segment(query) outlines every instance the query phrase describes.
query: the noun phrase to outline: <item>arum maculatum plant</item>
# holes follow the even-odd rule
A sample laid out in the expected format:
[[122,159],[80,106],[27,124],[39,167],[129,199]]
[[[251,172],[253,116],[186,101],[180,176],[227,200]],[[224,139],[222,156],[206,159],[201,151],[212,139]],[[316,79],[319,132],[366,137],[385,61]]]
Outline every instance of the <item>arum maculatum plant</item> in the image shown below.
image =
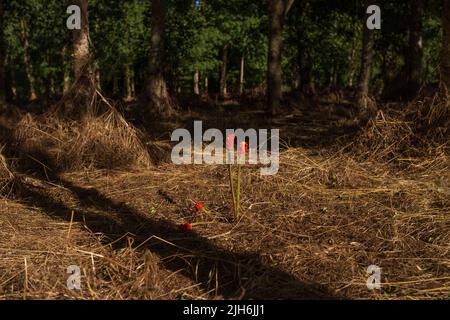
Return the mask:
[[234,188],[234,184],[232,172],[232,161],[231,157],[234,156],[234,142],[237,137],[233,134],[229,134],[226,139],[226,146],[227,150],[229,182],[232,200],[233,206],[234,217],[236,221],[239,219],[240,211],[241,180],[241,167],[244,162],[245,164],[245,155],[248,151],[248,144],[244,141],[240,142],[238,146],[237,153],[238,161],[236,189]]
[[241,169],[242,163],[245,163],[245,155],[248,151],[248,144],[244,141],[239,144],[238,151],[238,167],[237,180],[236,197],[236,201],[237,213],[236,218],[239,218],[240,209],[240,205],[241,183],[240,185],[241,179]]

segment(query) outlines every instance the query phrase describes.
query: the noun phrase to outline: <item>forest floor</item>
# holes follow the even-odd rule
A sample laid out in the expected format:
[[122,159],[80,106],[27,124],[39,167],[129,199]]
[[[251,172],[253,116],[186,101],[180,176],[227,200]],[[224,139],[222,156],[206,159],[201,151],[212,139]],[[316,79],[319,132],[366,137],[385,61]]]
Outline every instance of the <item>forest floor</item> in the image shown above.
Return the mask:
[[[152,139],[163,145],[173,128],[192,127],[194,119],[204,121],[204,128],[281,128],[280,136],[282,147],[279,173],[273,176],[261,176],[258,167],[245,165],[242,176],[242,215],[238,223],[233,222],[226,165],[175,165],[161,158],[156,165],[129,170],[88,168],[63,172],[45,177],[26,171],[18,172],[20,194],[0,198],[0,299],[305,299],[450,299],[450,220],[449,161],[448,152],[433,152],[416,156],[385,158],[358,151],[357,137],[342,125],[345,121],[330,115],[324,101],[314,112],[300,109],[279,116],[269,121],[262,113],[238,104],[223,105],[213,112],[197,108],[171,126],[149,130]],[[381,267],[382,290],[369,290],[366,284],[370,264]],[[79,266],[81,271],[81,290],[69,290],[67,268],[72,265]],[[200,222],[191,232],[179,232],[178,224]],[[195,202],[203,203],[206,210],[194,211]]]

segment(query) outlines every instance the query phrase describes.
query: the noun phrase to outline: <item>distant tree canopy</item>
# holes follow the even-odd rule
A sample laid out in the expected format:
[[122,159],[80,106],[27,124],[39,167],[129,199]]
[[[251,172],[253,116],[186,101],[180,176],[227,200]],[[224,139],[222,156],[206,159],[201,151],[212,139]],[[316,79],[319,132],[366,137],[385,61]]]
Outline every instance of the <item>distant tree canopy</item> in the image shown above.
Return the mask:
[[[165,0],[166,12],[164,34],[164,61],[161,70],[171,94],[194,94],[193,77],[199,92],[233,94],[267,86],[267,77],[269,49],[270,22],[273,18],[266,2],[258,0],[203,0],[198,8],[193,0]],[[365,1],[296,0],[283,19],[281,67],[281,91],[311,88],[356,88],[360,74],[364,27],[362,21],[365,11]],[[9,101],[24,102],[35,98],[56,99],[63,94],[73,76],[72,61],[72,31],[66,28],[67,2],[59,0],[2,0],[0,11],[3,39],[0,43],[0,68],[5,70],[0,78],[3,94]],[[380,0],[382,22],[381,29],[374,32],[373,60],[370,67],[370,92],[392,98],[409,96],[405,91],[417,91],[422,84],[439,82],[440,76],[440,60],[442,49],[442,17],[444,0]],[[89,0],[89,27],[91,52],[95,60],[101,88],[108,95],[117,98],[132,99],[144,89],[149,68],[152,4],[151,0]],[[269,0],[274,5],[281,1],[284,5],[291,1]],[[407,79],[402,84],[397,79]]]

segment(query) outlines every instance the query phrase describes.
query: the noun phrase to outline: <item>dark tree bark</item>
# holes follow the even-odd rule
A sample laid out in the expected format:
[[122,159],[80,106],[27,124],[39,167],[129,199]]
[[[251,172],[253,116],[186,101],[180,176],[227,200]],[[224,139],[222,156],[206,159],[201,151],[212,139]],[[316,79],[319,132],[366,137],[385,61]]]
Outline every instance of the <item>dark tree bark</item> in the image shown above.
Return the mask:
[[67,46],[64,46],[62,51],[61,53],[63,64],[64,71],[63,74],[63,95],[67,94],[69,92],[71,84],[70,81],[70,65],[67,60]]
[[4,0],[0,0],[0,111],[4,108],[6,101],[5,75],[5,57],[4,34]]
[[95,78],[94,79],[96,87],[101,91],[102,90],[101,83],[101,71],[97,61],[96,61],[93,66],[94,70],[94,74],[93,72]]
[[299,76],[298,74],[299,81],[299,85],[297,89],[302,93],[309,95],[314,94],[315,90],[314,91],[314,86],[312,74],[312,60],[310,55],[307,50],[300,42],[297,46],[297,60],[298,68]]
[[113,78],[112,77],[113,83],[112,94],[113,98],[118,99],[120,95],[119,80],[119,75],[116,73],[114,73]]
[[443,24],[443,37],[441,57],[440,74],[441,86],[445,94],[449,96],[450,90],[450,0],[444,0]]
[[72,65],[75,79],[69,90],[69,83],[68,72],[65,73],[65,86],[66,92],[62,101],[63,110],[60,110],[63,116],[75,119],[78,119],[88,114],[95,114],[97,111],[96,106],[92,104],[94,94],[97,88],[95,70],[91,57],[89,41],[90,39],[89,35],[88,0],[73,0],[71,3],[79,7],[81,16],[81,28],[72,30]]
[[296,9],[296,13],[300,20],[296,25],[297,47],[297,69],[298,73],[297,77],[298,85],[297,90],[301,93],[308,95],[314,94],[314,87],[312,75],[312,69],[313,65],[311,56],[305,43],[305,38],[304,27],[302,24],[303,19],[307,13],[309,9],[309,1],[305,0],[300,2]]
[[352,48],[350,56],[347,58],[349,58],[348,62],[349,61],[350,68],[348,80],[348,86],[352,88],[354,84],[354,77],[356,73],[356,67],[357,67],[354,62],[356,53],[357,53],[356,47],[357,45],[357,37],[354,37],[353,41],[352,42]]
[[243,95],[244,91],[245,75],[245,55],[243,54],[241,55],[240,66],[240,70],[239,87],[239,94],[242,95]]
[[303,93],[310,94],[314,94],[315,91],[314,86],[312,74],[312,60],[309,54],[305,52],[302,52],[300,58],[300,64],[302,67],[300,71],[300,88]]
[[[357,89],[356,96],[356,103],[358,110],[360,114],[366,114],[369,110],[370,107],[369,102],[369,85],[371,73],[372,63],[373,58],[374,38],[374,33],[372,29],[367,28],[366,22],[369,15],[365,13],[363,17],[363,38],[361,58],[361,63]],[[370,1],[365,1],[364,12],[366,12],[367,7],[371,4]]]
[[204,78],[204,88],[203,92],[206,97],[210,96],[209,95],[209,79],[207,73]]
[[92,66],[90,66],[89,34],[88,11],[88,4],[87,0],[74,0],[72,3],[80,7],[81,15],[81,30],[76,30],[78,29],[73,30],[73,66],[75,79],[79,79],[85,77],[89,77],[90,80],[93,76],[92,71]]
[[23,59],[25,65],[26,73],[29,83],[30,89],[30,93],[29,100],[32,101],[37,99],[36,91],[35,89],[36,85],[36,81],[34,75],[33,65],[30,58],[29,53],[29,44],[28,35],[26,21],[22,18],[20,22],[21,26],[21,30],[20,39],[24,50]]
[[269,43],[268,66],[267,84],[268,110],[274,116],[279,110],[282,97],[282,65],[281,67],[282,57],[283,35],[284,21],[286,9],[286,2],[283,0],[268,0],[269,21]]
[[125,73],[124,84],[126,89],[125,100],[126,101],[132,101],[134,98],[135,93],[134,86],[134,72],[132,66],[133,65],[127,64],[125,66]]
[[150,53],[149,60],[149,75],[146,87],[146,94],[149,101],[149,110],[154,118],[168,118],[175,113],[174,105],[170,96],[166,80],[164,76],[164,53],[165,49],[164,44],[165,29],[166,9],[166,0],[152,0],[151,5],[152,9],[151,26]]
[[411,0],[411,11],[409,33],[409,40],[407,62],[406,68],[407,70],[407,83],[406,98],[411,99],[416,96],[421,87],[423,79],[423,56],[422,21],[424,10],[424,5],[423,0]]
[[220,96],[221,98],[225,98],[228,94],[227,89],[227,82],[228,54],[229,46],[227,43],[222,49],[222,60],[220,72]]
[[199,71],[200,70],[196,69],[193,76],[193,86],[194,94],[196,95],[200,95],[200,88],[199,84],[200,76]]

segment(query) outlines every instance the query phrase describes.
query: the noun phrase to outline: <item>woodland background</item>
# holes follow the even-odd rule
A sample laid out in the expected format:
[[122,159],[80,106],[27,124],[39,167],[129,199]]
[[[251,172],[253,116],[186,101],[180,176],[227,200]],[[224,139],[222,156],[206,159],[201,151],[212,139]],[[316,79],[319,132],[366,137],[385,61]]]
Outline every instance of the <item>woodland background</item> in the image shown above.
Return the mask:
[[[0,0],[0,299],[448,299],[450,295],[450,97],[450,0],[264,0],[128,0],[75,0],[70,2],[53,0]],[[194,120],[203,120],[203,128],[280,129],[280,171],[274,176],[261,176],[259,166],[242,165],[240,215],[234,214],[226,165],[174,165],[170,159],[173,129],[192,129]],[[381,30],[366,29],[367,6],[375,4],[381,8]],[[82,19],[81,30],[66,29],[68,4],[79,5]],[[372,265],[381,267],[381,290],[367,290],[367,268]],[[80,266],[81,290],[69,290],[67,266]]]

